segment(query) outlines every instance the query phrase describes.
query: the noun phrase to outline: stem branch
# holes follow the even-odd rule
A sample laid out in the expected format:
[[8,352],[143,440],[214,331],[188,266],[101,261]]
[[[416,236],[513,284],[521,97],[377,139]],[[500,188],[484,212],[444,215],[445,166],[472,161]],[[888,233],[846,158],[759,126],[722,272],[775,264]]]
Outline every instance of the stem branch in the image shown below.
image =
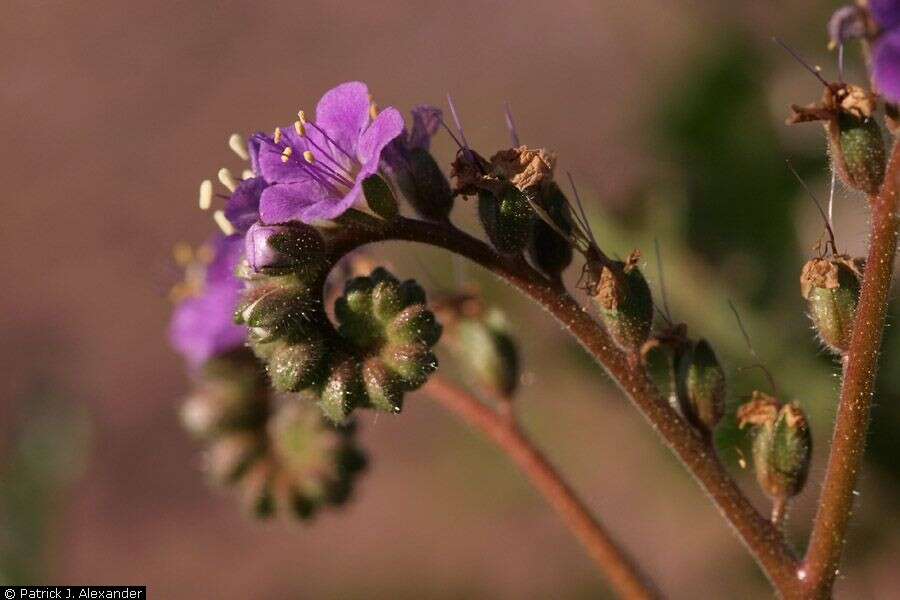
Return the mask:
[[851,341],[845,361],[844,376],[829,459],[809,545],[801,573],[805,579],[805,587],[809,597],[823,597],[829,595],[836,574],[854,498],[854,492],[862,462],[878,366],[878,359],[889,299],[894,257],[897,247],[897,189],[900,176],[900,144],[895,144],[883,187],[878,196],[870,199],[872,214],[872,235]]
[[505,258],[495,253],[488,245],[447,223],[432,223],[399,217],[387,222],[351,210],[338,220],[346,226],[334,234],[333,242],[339,255],[364,244],[389,240],[412,241],[441,247],[468,258],[500,277],[526,294],[548,311],[571,333],[612,378],[700,484],[738,535],[774,586],[785,596],[796,595],[801,584],[797,576],[797,563],[782,534],[752,506],[716,458],[713,446],[694,432],[664,400],[639,364],[629,360],[615,345],[604,330],[568,293],[561,285],[545,278],[520,259]]
[[432,377],[424,391],[444,407],[474,428],[479,430],[509,456],[556,511],[575,536],[579,539],[618,595],[624,598],[642,599],[659,597],[646,575],[640,572],[636,564],[610,535],[540,451],[521,430],[514,418],[509,418],[487,407],[468,392],[438,377]]

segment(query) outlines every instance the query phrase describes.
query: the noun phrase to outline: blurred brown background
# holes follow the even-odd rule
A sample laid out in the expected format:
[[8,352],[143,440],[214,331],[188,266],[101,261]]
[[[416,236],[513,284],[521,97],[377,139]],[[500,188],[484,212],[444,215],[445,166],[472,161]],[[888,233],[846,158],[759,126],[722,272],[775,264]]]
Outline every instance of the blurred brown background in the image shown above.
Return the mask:
[[[557,519],[498,453],[418,394],[399,418],[363,416],[363,437],[374,463],[345,512],[328,512],[309,526],[286,522],[258,523],[240,515],[232,498],[206,487],[195,447],[177,425],[176,408],[188,385],[180,359],[167,347],[168,289],[179,277],[170,252],[176,241],[200,242],[211,230],[209,215],[196,209],[196,185],[224,165],[238,167],[225,143],[230,132],[273,128],[342,80],[365,79],[381,105],[443,104],[446,92],[453,93],[472,143],[489,151],[506,143],[501,103],[511,101],[524,142],[552,147],[589,193],[592,214],[604,210],[625,222],[620,254],[630,250],[629,226],[651,236],[674,236],[670,217],[630,223],[631,203],[648,206],[647,181],[681,182],[679,156],[659,150],[659,107],[692,87],[695,57],[716,54],[723,33],[737,31],[768,65],[750,87],[782,153],[765,152],[776,164],[792,152],[812,154],[818,190],[826,179],[819,130],[781,130],[785,104],[818,97],[816,84],[767,41],[772,34],[785,37],[818,60],[825,60],[823,28],[833,2],[596,1],[550,2],[67,2],[7,0],[0,9],[0,154],[5,176],[0,268],[6,283],[0,296],[0,439],[7,499],[0,545],[6,545],[0,580],[52,583],[147,584],[153,598],[595,598],[608,593],[591,564]],[[487,281],[484,286],[519,320],[528,383],[520,399],[526,424],[613,531],[645,564],[672,598],[769,596],[768,588],[720,517],[627,403],[542,312]],[[875,470],[864,482],[839,597],[899,598],[897,496]],[[804,252],[819,232],[810,208],[792,187],[791,232]],[[420,276],[425,284],[448,263],[433,251],[411,263],[389,248],[399,272]],[[701,306],[677,290],[697,288],[668,257],[675,307],[703,322]],[[802,541],[825,458],[820,453],[794,519]],[[863,246],[864,214],[848,201],[838,228],[852,248]],[[789,314],[750,298],[765,319],[787,318],[803,332],[802,310],[786,274]],[[747,278],[705,300],[720,306],[762,267],[737,260],[715,267]],[[818,361],[819,388],[794,384],[793,393],[834,388],[827,360]],[[828,408],[816,427],[818,451],[827,448]],[[867,522],[881,529],[876,550],[869,551]],[[436,148],[448,160],[453,150],[443,136]],[[738,113],[739,128],[757,126]],[[721,327],[735,340],[733,322]],[[812,341],[803,350],[816,360]]]

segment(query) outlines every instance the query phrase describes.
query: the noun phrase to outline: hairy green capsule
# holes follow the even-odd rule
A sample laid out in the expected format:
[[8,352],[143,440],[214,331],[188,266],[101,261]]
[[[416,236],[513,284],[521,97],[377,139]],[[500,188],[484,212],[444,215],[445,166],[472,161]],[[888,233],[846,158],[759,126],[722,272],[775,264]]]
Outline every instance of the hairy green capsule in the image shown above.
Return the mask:
[[860,292],[862,271],[864,264],[861,259],[851,259],[845,256],[836,256],[829,258],[819,258],[808,261],[803,267],[800,279],[802,296],[807,300],[810,318],[822,342],[829,350],[838,355],[845,353],[849,347]]
[[753,400],[740,408],[738,414],[739,423],[742,427],[748,423],[754,426],[752,449],[753,462],[757,480],[763,491],[773,499],[787,499],[799,493],[805,484],[811,460],[812,450],[812,439],[807,420],[801,408],[795,403],[780,405],[776,399],[755,391]]
[[[536,215],[532,218],[531,231],[527,248],[527,256],[538,269],[549,277],[556,278],[569,266],[573,257],[573,251],[571,243],[540,217]],[[534,200],[545,212],[559,230],[567,234],[571,234],[573,227],[568,201],[556,183],[552,181],[548,181],[540,186],[540,192],[534,195]]]
[[511,185],[504,185],[496,195],[486,190],[478,190],[478,206],[479,216],[485,231],[491,243],[499,253],[507,255],[514,255],[523,251],[527,244],[531,233],[531,221],[534,216],[534,212],[523,192]]
[[702,339],[690,346],[678,360],[676,378],[677,397],[681,412],[693,426],[708,434],[712,432],[724,414],[726,390],[725,374],[712,348],[706,340]]
[[509,333],[505,317],[499,310],[493,309],[485,315],[473,318],[466,318],[460,321],[457,327],[458,344],[456,355],[468,372],[474,374],[481,384],[493,390],[502,397],[512,397],[519,383],[520,361],[515,341]]
[[843,177],[847,184],[870,195],[876,195],[879,191],[884,179],[886,167],[886,151],[882,132],[880,127],[874,118],[857,116],[848,112],[841,111],[837,117],[839,153],[836,157],[841,164],[839,170],[843,170]]
[[636,265],[638,257],[633,255],[627,263],[617,262],[610,267],[603,266],[598,285],[592,298],[598,307],[600,315],[613,341],[624,351],[632,353],[638,352],[649,337],[653,319],[653,307],[652,294],[646,280]]

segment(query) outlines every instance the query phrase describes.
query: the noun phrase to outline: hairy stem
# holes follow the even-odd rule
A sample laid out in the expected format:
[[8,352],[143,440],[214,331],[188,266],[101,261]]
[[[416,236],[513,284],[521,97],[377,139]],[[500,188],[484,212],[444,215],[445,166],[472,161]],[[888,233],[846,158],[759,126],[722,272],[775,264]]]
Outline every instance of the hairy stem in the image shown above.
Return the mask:
[[825,597],[829,595],[837,570],[854,499],[854,492],[862,462],[878,366],[878,359],[888,305],[894,258],[897,247],[897,191],[900,175],[900,144],[895,144],[885,182],[879,195],[870,199],[872,211],[872,235],[851,341],[845,361],[844,376],[829,459],[809,545],[801,573],[804,578],[808,597]]
[[472,427],[480,431],[508,455],[555,510],[572,532],[586,548],[591,557],[606,576],[611,586],[620,597],[639,599],[660,597],[646,576],[640,572],[636,564],[610,535],[541,452],[521,430],[513,416],[502,414],[487,407],[468,392],[438,377],[432,377],[424,391],[440,404]]
[[608,373],[687,468],[723,514],[775,587],[785,596],[796,595],[800,585],[797,575],[797,563],[782,534],[751,505],[716,458],[714,448],[687,425],[661,396],[642,368],[619,350],[604,330],[567,292],[561,285],[550,281],[528,266],[521,257],[508,258],[498,255],[486,244],[447,223],[431,223],[403,218],[385,222],[353,211],[345,214],[339,221],[346,226],[335,234],[336,253],[341,254],[363,244],[389,240],[412,241],[440,247],[466,257],[492,272],[523,292],[551,313],[581,344]]

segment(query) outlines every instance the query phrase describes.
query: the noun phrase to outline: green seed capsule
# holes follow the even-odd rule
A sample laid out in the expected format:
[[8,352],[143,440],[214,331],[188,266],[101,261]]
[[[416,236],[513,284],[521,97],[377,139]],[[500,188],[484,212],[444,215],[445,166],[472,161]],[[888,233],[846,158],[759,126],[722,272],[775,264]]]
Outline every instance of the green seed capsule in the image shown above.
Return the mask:
[[611,267],[603,267],[593,300],[598,306],[600,315],[612,339],[624,352],[638,352],[649,337],[653,318],[653,309],[652,294],[644,277],[636,265],[637,257],[632,257],[628,263],[617,262]]
[[490,241],[499,253],[509,255],[519,254],[527,245],[531,232],[531,222],[534,212],[523,192],[511,185],[507,185],[496,195],[484,190],[479,191],[478,196],[479,215],[483,226]]
[[[310,283],[327,271],[330,266],[326,243],[320,232],[314,226],[298,223],[267,228],[276,232],[255,243],[265,243],[275,252],[270,256],[264,252],[257,253],[265,256],[268,266],[258,268],[260,272],[273,276],[292,275],[299,281]],[[263,257],[257,256],[253,262],[258,262]]]
[[886,152],[881,128],[874,118],[859,117],[847,112],[840,112],[837,118],[839,149],[839,158],[842,162],[843,177],[847,184],[870,195],[876,195],[879,191],[885,175],[886,165]]
[[678,401],[682,413],[695,427],[707,433],[711,433],[724,414],[726,390],[725,374],[713,350],[706,340],[702,339],[691,346],[678,360],[676,380]]
[[[531,233],[527,249],[528,256],[537,268],[549,277],[556,278],[569,266],[573,257],[573,250],[569,241],[562,236],[541,218],[536,215],[532,220]],[[552,180],[541,186],[541,192],[535,195],[535,201],[562,232],[571,234],[573,226],[568,202],[558,185]]]
[[812,438],[805,415],[796,403],[782,405],[774,398],[754,391],[754,399],[739,409],[738,418],[741,425],[752,424],[754,428],[752,452],[757,481],[765,493],[774,499],[787,499],[799,493],[804,486],[811,461],[812,447]]
[[465,365],[467,372],[473,373],[482,384],[504,397],[512,397],[519,382],[519,357],[514,339],[509,334],[505,319],[500,311],[493,310],[483,317],[463,319],[458,325],[458,359]]
[[823,258],[811,260],[805,264],[801,273],[801,293],[808,303],[810,317],[823,343],[835,354],[842,355],[849,347],[859,296],[861,274],[864,261],[843,256],[837,256],[827,259]]

